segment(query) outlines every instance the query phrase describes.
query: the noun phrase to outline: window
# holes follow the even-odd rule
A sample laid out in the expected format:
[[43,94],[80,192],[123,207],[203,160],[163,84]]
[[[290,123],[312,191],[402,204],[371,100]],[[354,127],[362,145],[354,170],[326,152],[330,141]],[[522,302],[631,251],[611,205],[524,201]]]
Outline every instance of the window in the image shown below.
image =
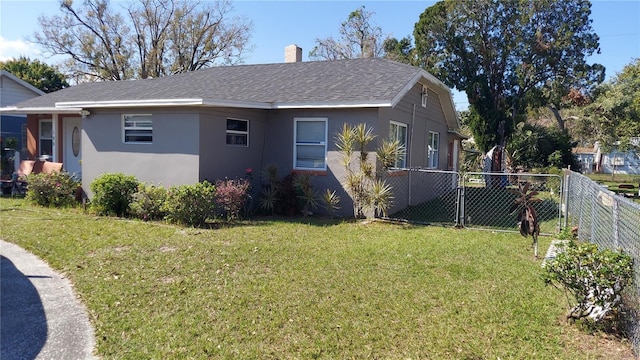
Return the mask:
[[41,120],[39,126],[39,157],[47,157],[51,159],[53,155],[53,124],[52,120]]
[[408,153],[407,138],[407,125],[402,123],[391,121],[390,126],[390,134],[389,136],[390,140],[397,140],[401,143],[399,144],[404,147],[405,151],[396,158],[395,167],[398,168],[406,168],[406,154]]
[[326,170],[327,133],[327,118],[296,118],[294,121],[294,169],[313,170]]
[[439,133],[429,131],[428,156],[428,168],[438,168],[438,159],[439,137]]
[[147,114],[138,114],[134,115],[123,115],[123,141],[126,143],[152,143],[153,135],[152,137],[153,124],[151,115]]
[[243,146],[248,147],[249,122],[247,120],[227,119],[226,130],[226,144],[229,145]]

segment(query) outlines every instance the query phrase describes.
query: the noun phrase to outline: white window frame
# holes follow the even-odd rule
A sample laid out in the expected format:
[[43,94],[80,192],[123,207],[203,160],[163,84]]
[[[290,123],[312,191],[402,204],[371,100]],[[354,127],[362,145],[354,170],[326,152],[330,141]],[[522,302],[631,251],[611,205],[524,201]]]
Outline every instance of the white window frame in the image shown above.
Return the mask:
[[[299,118],[294,118],[294,123],[293,134],[294,138],[293,145],[293,169],[298,170],[326,171],[327,167],[327,156],[328,122],[328,118],[312,118],[303,117]],[[298,146],[322,146],[324,155],[322,167],[301,167],[297,166],[297,152]],[[297,137],[297,132],[298,124],[304,122],[324,122],[324,141],[316,142],[309,142],[299,143]]]
[[[122,139],[123,143],[128,144],[153,144],[153,121],[152,114],[123,114],[121,119],[122,129]],[[151,130],[151,141],[127,141],[127,132],[136,130]],[[126,127],[126,121],[127,117],[148,117],[151,127],[144,127],[132,126]]]
[[[399,140],[403,140],[400,145],[403,145],[405,150],[395,161],[394,166],[396,168],[406,168],[407,162],[407,154],[409,153],[408,138],[408,125],[404,123],[394,121],[390,121],[390,136],[391,140],[399,139],[400,131],[399,132],[400,128],[404,128],[404,139]],[[395,132],[393,129],[395,126]]]
[[429,131],[428,134],[427,157],[427,168],[438,168],[439,164],[439,158],[440,134],[439,132]]
[[[54,142],[55,132],[54,126],[55,122],[51,119],[39,119],[38,136],[38,156],[41,157],[44,155],[42,151],[43,151],[42,141],[47,140],[51,141],[51,154],[46,154],[49,156],[48,160],[54,161],[55,151],[55,146]],[[44,137],[42,132],[43,128],[43,123],[51,123],[51,137]]]
[[[227,121],[225,125],[226,127],[225,138],[225,142],[227,146],[243,147],[249,147],[249,137],[250,125],[249,120],[234,118],[227,118],[226,121]],[[234,130],[229,130],[228,128],[228,124],[229,120],[236,121],[245,122],[247,130],[246,131]],[[246,137],[246,143],[244,144],[232,144],[228,143],[227,139],[227,135],[245,135]]]

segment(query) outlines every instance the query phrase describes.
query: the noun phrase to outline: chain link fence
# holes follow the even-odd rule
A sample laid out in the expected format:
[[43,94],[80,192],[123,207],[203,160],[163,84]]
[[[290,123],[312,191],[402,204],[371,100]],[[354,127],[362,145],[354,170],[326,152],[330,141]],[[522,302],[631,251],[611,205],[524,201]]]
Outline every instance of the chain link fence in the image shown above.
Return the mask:
[[401,169],[386,174],[384,179],[391,187],[393,194],[393,204],[388,213],[391,219],[423,224],[440,224],[517,232],[517,211],[511,212],[511,208],[518,195],[509,191],[518,189],[518,183],[529,182],[532,190],[539,192],[535,197],[543,201],[532,204],[541,222],[541,234],[555,234],[560,228],[562,177],[557,175],[539,174],[465,173],[462,179],[458,172],[418,169]]
[[389,219],[400,220],[423,224],[436,224],[457,225],[459,181],[459,176],[458,172],[419,169],[403,169],[390,172],[383,177],[386,183],[390,185],[393,193],[393,205],[388,211]]
[[561,225],[562,179],[560,175],[517,173],[492,173],[470,172],[464,174],[462,183],[460,223],[465,227],[500,230],[518,232],[517,225],[518,208],[512,212],[512,207],[519,195],[513,192],[518,190],[519,184],[530,183],[529,189],[538,193],[533,197],[543,201],[531,203],[538,215],[541,234],[554,234],[558,232]]
[[595,243],[602,249],[622,250],[634,259],[634,282],[632,286],[630,297],[627,302],[632,312],[629,331],[631,340],[637,352],[640,348],[640,318],[638,314],[640,307],[640,204],[616,194],[585,176],[572,171],[566,171],[566,217],[567,225],[577,230],[579,240]]

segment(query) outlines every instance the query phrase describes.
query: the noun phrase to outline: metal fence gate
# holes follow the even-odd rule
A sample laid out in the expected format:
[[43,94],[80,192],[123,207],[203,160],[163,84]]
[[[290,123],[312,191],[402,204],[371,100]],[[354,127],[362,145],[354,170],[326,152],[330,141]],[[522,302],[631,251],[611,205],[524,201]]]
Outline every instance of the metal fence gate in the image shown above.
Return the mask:
[[402,169],[386,173],[384,180],[390,185],[393,196],[393,203],[388,212],[389,218],[423,224],[431,224],[435,223],[457,225],[459,210],[459,186],[460,178],[458,172],[418,169]]
[[467,173],[461,177],[458,172],[419,169],[401,169],[386,174],[384,179],[391,187],[393,194],[393,205],[388,212],[391,219],[423,224],[439,224],[517,232],[517,213],[510,213],[510,208],[517,196],[508,190],[517,189],[520,182],[530,182],[532,189],[539,193],[535,196],[543,201],[534,204],[541,222],[541,232],[547,234],[555,233],[559,230],[563,197],[561,196],[563,179],[560,175],[537,174]]
[[558,175],[518,173],[511,174],[499,173],[482,173],[470,172],[463,175],[461,186],[461,207],[460,222],[463,227],[488,229],[517,232],[517,211],[511,212],[511,208],[518,195],[511,192],[518,189],[519,184],[530,183],[530,190],[539,193],[534,197],[543,201],[531,204],[537,212],[542,234],[553,234],[559,231],[561,224],[562,192],[562,177]]

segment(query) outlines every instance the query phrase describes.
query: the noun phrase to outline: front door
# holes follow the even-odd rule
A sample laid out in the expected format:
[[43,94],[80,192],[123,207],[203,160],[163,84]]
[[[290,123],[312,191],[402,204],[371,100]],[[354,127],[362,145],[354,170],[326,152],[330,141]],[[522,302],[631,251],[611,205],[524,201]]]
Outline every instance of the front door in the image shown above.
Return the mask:
[[63,166],[66,171],[80,179],[82,174],[81,158],[81,118],[77,117],[63,117],[64,135],[63,139],[64,143]]

